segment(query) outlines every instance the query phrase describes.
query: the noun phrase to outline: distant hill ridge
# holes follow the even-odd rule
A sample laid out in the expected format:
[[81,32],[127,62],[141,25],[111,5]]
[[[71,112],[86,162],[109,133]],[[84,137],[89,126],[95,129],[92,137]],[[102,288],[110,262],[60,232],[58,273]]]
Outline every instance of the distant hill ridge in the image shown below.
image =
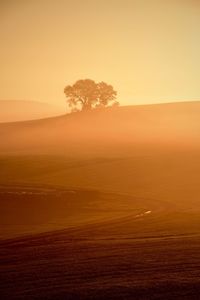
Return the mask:
[[28,120],[45,118],[46,117],[54,116],[62,113],[61,109],[50,104],[36,101],[22,100],[0,100],[0,122],[11,122]]

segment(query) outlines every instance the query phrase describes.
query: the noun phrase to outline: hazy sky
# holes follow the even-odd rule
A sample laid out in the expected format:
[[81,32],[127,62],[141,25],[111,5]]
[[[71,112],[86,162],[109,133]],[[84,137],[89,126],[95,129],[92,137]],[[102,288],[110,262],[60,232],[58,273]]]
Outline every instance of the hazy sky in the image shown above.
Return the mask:
[[70,84],[79,79],[89,78],[99,81],[105,81],[113,85],[118,92],[121,104],[137,104],[186,100],[200,100],[200,0],[23,0],[0,0],[0,36],[1,40],[0,55],[1,72],[0,77],[0,99],[22,99],[42,101],[61,104],[66,100],[63,91],[65,85]]

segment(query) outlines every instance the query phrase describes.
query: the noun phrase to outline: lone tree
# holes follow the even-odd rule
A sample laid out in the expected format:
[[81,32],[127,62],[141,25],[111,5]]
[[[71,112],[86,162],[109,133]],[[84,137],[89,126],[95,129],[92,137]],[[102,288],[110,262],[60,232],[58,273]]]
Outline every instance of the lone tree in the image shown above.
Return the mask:
[[72,86],[69,85],[65,87],[64,92],[67,98],[66,102],[73,112],[74,111],[80,111],[91,110],[100,107],[115,106],[120,104],[116,101],[117,92],[113,89],[113,87],[104,82],[96,83],[95,82],[95,81],[88,79],[84,79],[86,80],[79,80],[75,82]]

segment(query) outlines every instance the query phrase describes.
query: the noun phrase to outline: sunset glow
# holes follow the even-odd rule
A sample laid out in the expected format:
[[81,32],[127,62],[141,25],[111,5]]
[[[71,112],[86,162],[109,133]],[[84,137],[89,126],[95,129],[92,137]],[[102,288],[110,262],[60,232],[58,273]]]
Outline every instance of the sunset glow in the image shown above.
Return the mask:
[[199,1],[191,0],[176,0],[172,1],[156,0],[147,1],[143,0],[88,0],[84,1],[78,0],[45,0],[13,1],[9,0],[0,2],[0,19],[1,51],[0,99],[5,100],[33,100],[53,103],[62,106],[65,100],[63,89],[66,84],[71,84],[78,79],[90,78],[99,81],[104,80],[112,84],[118,92],[121,104],[135,104],[200,100],[200,81],[199,76],[200,62],[199,58],[200,48],[200,6]]

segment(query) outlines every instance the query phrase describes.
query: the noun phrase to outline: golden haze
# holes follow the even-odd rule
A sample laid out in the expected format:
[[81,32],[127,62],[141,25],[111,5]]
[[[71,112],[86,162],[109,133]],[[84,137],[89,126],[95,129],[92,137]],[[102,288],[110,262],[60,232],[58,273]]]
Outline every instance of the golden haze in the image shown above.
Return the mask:
[[122,104],[136,104],[158,102],[167,102],[189,100],[198,100],[200,95],[199,88],[200,84],[199,77],[200,62],[199,58],[200,48],[200,6],[198,1],[184,0],[165,1],[159,0],[117,0],[103,1],[93,0],[68,0],[14,1],[0,1],[0,32],[1,38],[0,61],[1,65],[0,86],[0,99],[4,100],[9,99],[33,100],[50,102],[59,105],[64,105],[65,98],[63,92],[64,86],[82,78],[89,78],[99,81],[103,80],[113,85],[119,93],[119,100]]

